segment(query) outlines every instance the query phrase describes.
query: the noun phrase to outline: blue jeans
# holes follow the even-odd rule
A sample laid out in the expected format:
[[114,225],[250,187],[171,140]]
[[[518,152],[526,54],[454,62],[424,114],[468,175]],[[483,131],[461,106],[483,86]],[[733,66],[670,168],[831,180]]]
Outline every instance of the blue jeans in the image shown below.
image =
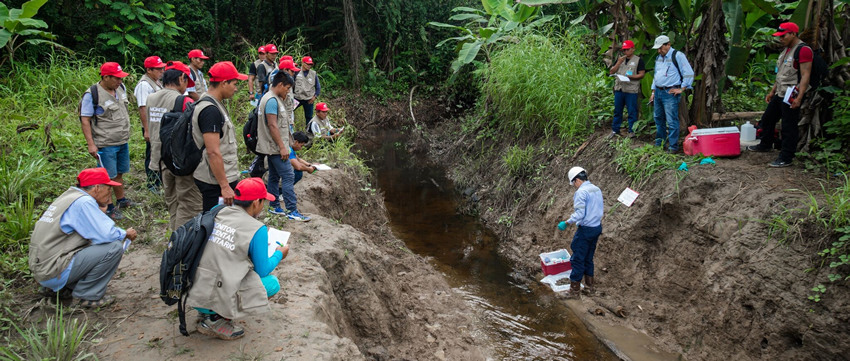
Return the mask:
[[305,123],[307,127],[308,130],[309,128],[309,123],[312,118],[313,118],[314,104],[309,104],[309,99],[305,100],[295,99],[300,103],[296,106],[295,110],[296,109],[303,106],[305,119]]
[[273,155],[268,155],[269,171],[267,191],[275,197],[275,201],[270,202],[271,207],[276,208],[280,206],[279,198],[281,194],[285,203],[285,208],[290,211],[297,211],[296,201],[297,202],[294,190],[294,170],[289,160],[282,160],[278,153]]
[[669,94],[667,90],[658,89],[655,93],[655,99],[654,118],[657,130],[655,142],[655,146],[661,146],[667,138],[668,145],[668,149],[673,150],[678,150],[677,146],[679,134],[679,120],[678,111],[681,95],[677,95]]
[[599,237],[602,231],[601,225],[594,227],[579,226],[571,243],[572,256],[570,258],[572,269],[570,276],[570,280],[574,282],[581,282],[584,275],[594,277],[594,268],[593,259]]
[[614,94],[614,115],[612,125],[612,131],[619,134],[622,123],[624,105],[628,112],[628,131],[633,133],[633,126],[637,118],[638,110],[638,94],[627,93],[620,91],[615,91]]
[[127,143],[120,145],[103,147],[98,150],[102,163],[100,166],[106,169],[109,177],[114,178],[119,174],[127,174],[130,170],[129,147]]

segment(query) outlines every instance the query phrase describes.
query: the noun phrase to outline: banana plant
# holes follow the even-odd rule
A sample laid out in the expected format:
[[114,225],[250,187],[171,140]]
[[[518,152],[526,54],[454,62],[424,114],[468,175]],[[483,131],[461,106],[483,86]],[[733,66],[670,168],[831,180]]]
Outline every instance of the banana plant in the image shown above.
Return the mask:
[[774,30],[765,27],[778,12],[772,5],[763,0],[732,0],[723,2],[723,9],[727,23],[727,27],[731,33],[728,52],[729,56],[725,68],[726,76],[740,76],[745,69],[753,46],[753,39],[759,39]]
[[22,46],[26,44],[34,45],[47,44],[65,50],[69,49],[53,41],[57,38],[54,34],[40,29],[44,29],[49,26],[43,21],[34,18],[38,11],[48,0],[34,0],[23,3],[20,9],[9,9],[4,3],[0,2],[0,48],[4,48],[8,54],[0,62],[0,66],[4,65],[7,60],[14,63],[14,56],[16,51]]
[[459,31],[462,35],[442,40],[437,44],[437,48],[451,41],[457,41],[456,49],[459,55],[453,62],[451,68],[455,75],[461,67],[474,61],[482,50],[487,61],[489,61],[491,52],[497,42],[509,39],[511,33],[536,27],[552,20],[554,16],[539,16],[540,9],[508,0],[482,0],[483,10],[467,7],[456,7],[451,11],[455,14],[448,19],[452,21],[464,22],[463,26],[437,22],[428,22],[433,27],[453,29]]

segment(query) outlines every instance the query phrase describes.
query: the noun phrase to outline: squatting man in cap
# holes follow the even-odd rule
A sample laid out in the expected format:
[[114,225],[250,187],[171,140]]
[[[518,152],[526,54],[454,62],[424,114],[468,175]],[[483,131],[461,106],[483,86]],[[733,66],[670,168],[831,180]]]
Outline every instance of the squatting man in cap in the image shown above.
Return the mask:
[[260,178],[247,178],[236,184],[233,205],[220,210],[214,221],[214,229],[201,256],[192,288],[187,298],[187,303],[196,308],[200,314],[197,324],[198,333],[226,340],[234,340],[244,336],[244,330],[231,320],[263,313],[270,311],[268,299],[280,290],[279,280],[271,273],[288,254],[289,246],[279,246],[270,257],[268,253],[268,228],[256,218],[263,212],[267,201],[275,200],[274,196],[267,192],[266,186]]
[[105,306],[115,301],[113,296],[105,295],[107,286],[118,266],[124,252],[123,239],[136,240],[137,232],[132,228],[122,230],[103,212],[111,198],[112,188],[121,185],[112,181],[104,168],[91,168],[81,171],[77,177],[77,186],[69,188],[52,203],[36,223],[32,233],[29,254],[29,267],[35,279],[42,286],[41,291],[44,296],[54,298],[57,292],[62,299],[72,296],[79,305],[86,308],[96,308]]
[[604,204],[601,190],[588,180],[587,172],[582,167],[572,167],[568,173],[570,184],[577,189],[574,195],[574,211],[568,220],[559,222],[558,228],[563,231],[570,225],[576,224],[577,228],[570,247],[572,251],[571,260],[572,270],[570,276],[570,287],[566,298],[579,298],[582,278],[584,278],[587,292],[592,295],[594,291],[594,268],[593,259],[599,237],[602,231],[601,221],[604,214]]

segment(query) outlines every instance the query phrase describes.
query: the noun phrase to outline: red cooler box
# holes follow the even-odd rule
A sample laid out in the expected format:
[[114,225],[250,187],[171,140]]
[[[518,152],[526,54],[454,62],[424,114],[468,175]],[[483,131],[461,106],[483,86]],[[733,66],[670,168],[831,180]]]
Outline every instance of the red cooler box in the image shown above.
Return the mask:
[[552,275],[562,273],[571,270],[570,255],[566,249],[562,249],[554,252],[540,253],[540,259],[542,268],[544,275]]
[[683,144],[683,150],[686,155],[691,155],[702,154],[706,156],[731,157],[737,156],[741,154],[740,139],[740,130],[736,127],[728,127],[701,129],[691,126],[689,134]]

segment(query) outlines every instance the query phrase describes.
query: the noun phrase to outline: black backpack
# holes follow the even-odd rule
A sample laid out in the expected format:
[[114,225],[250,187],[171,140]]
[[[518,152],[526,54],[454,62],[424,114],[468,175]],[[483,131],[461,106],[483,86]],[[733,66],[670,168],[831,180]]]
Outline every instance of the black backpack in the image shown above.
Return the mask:
[[246,122],[243,127],[243,139],[248,150],[255,154],[259,154],[256,150],[258,142],[259,106],[253,109],[249,114]]
[[[825,84],[829,75],[829,68],[827,64],[820,54],[821,50],[816,51],[812,48],[813,56],[812,67],[809,82],[809,88],[813,91],[817,90],[821,84]],[[797,47],[794,54],[795,62],[798,62],[801,49],[809,44],[802,42],[802,45]],[[801,71],[797,70],[798,85],[801,80]],[[799,68],[799,62],[798,64],[798,70]]]
[[[192,133],[192,119],[194,110],[200,102],[206,101],[213,102],[210,98],[204,97],[197,102],[186,104],[186,109],[184,112],[177,114],[168,113],[163,116],[160,132],[162,146],[161,151],[161,162],[176,176],[185,176],[192,175],[203,157],[203,151],[205,147],[198,148],[194,141]],[[170,117],[166,121],[166,116]]]
[[[95,113],[99,102],[99,93],[97,90],[97,84],[93,84],[89,89],[91,96],[93,108],[95,109]],[[97,126],[97,115],[93,114],[90,118],[90,122],[91,126]],[[78,109],[78,114],[81,114],[82,101],[81,99]],[[120,86],[122,90],[126,93],[126,88],[123,82]],[[82,115],[80,115],[80,120],[82,123]]]
[[[180,94],[177,98],[171,112],[166,113],[162,115],[159,135],[161,144],[160,167],[164,165],[171,171],[173,167],[170,149],[167,153],[165,144],[171,144],[171,135],[175,124],[183,114],[183,104],[185,100],[185,96]],[[187,104],[187,112],[190,106],[194,106],[191,104]]]
[[167,248],[163,253],[160,269],[160,282],[161,290],[160,297],[169,307],[177,302],[181,334],[188,336],[185,318],[185,301],[194,281],[194,277],[206,244],[213,230],[215,218],[223,206],[217,206],[209,211],[200,213],[172,233]]

